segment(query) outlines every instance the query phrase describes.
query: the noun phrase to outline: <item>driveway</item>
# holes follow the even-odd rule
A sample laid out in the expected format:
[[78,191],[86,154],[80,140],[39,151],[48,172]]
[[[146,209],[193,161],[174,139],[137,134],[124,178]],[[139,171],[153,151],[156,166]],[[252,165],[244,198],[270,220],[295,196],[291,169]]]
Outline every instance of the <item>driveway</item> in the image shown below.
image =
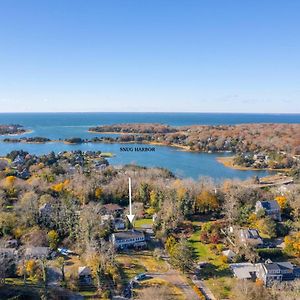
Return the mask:
[[205,285],[203,281],[199,280],[193,280],[193,282],[200,290],[205,296],[207,300],[216,300],[216,299],[210,289]]

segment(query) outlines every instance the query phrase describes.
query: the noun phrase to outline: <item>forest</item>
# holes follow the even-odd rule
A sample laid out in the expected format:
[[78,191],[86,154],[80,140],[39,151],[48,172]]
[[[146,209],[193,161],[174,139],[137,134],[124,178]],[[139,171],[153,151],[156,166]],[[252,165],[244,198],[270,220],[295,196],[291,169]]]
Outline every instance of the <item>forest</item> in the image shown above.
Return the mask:
[[[90,128],[88,131],[103,132],[146,134],[140,136],[130,135],[130,139],[134,141],[142,139],[145,141],[153,141],[162,142],[168,144],[174,144],[188,146],[191,150],[200,151],[220,151],[247,152],[274,151],[283,151],[290,154],[300,155],[300,124],[255,124],[225,125],[211,126],[199,125],[179,127],[173,127],[156,124],[120,124],[118,125],[107,125]],[[129,140],[129,137],[119,136],[120,141],[124,139]]]

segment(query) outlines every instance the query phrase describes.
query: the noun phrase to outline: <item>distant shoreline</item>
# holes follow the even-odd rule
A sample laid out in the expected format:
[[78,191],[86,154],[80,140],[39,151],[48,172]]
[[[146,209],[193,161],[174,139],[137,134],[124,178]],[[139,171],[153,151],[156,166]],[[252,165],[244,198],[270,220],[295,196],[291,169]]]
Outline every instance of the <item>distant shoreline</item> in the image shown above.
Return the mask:
[[[95,142],[89,141],[85,141],[81,143],[73,143],[63,140],[53,140],[42,142],[38,142],[31,141],[21,140],[18,142],[10,142],[13,143],[35,144],[58,143],[62,143],[68,145],[78,145],[86,143],[101,144],[143,144],[148,145],[168,147],[177,148],[183,151],[195,153],[217,154],[218,153],[228,153],[228,151],[204,152],[200,152],[192,150],[189,146],[180,145],[176,144],[168,144],[161,142],[150,142],[144,141],[141,143],[134,141],[124,142],[120,141],[116,142],[112,141],[101,141]],[[234,156],[226,156],[224,157],[216,157],[217,162],[225,166],[225,167],[241,171],[262,171],[283,172],[287,172],[291,169],[280,169],[262,168],[246,167],[233,164]],[[0,142],[5,143],[11,143],[9,142],[4,142],[2,139]]]
[[217,157],[216,159],[217,161],[225,166],[236,170],[247,171],[253,170],[254,171],[263,171],[284,172],[288,172],[292,169],[280,169],[262,168],[258,168],[241,166],[234,164],[234,156],[229,156],[227,157]]

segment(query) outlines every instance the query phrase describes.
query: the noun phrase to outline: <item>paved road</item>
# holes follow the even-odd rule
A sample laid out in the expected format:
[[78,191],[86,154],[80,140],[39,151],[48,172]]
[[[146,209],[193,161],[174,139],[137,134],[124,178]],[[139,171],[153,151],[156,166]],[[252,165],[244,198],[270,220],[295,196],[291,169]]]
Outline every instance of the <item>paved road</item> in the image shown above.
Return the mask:
[[193,280],[193,282],[201,291],[205,296],[207,300],[216,300],[216,299],[210,289],[205,285],[203,281],[199,280]]

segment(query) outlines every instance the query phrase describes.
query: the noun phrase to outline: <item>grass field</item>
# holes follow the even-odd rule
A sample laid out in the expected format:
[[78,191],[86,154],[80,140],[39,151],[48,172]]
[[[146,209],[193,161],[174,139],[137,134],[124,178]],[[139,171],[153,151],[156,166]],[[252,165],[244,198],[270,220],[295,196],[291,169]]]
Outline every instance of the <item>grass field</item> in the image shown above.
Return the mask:
[[152,226],[153,224],[153,220],[150,218],[146,218],[142,219],[139,219],[135,220],[134,224],[136,228],[144,228],[148,227],[148,228]]
[[168,267],[166,263],[162,260],[158,260],[152,256],[152,251],[147,251],[135,252],[133,251],[127,254],[120,254],[116,257],[118,262],[121,266],[123,271],[123,279],[127,281],[132,279],[136,275],[140,273],[145,273],[150,272],[148,273],[164,272],[168,271]]
[[226,277],[221,277],[219,278],[211,278],[204,281],[205,283],[210,289],[213,293],[216,298],[219,299],[227,299],[230,297],[233,286],[235,285],[237,280],[236,278]]
[[142,290],[152,287],[156,287],[158,288],[158,292],[162,289],[165,296],[165,300],[185,300],[186,298],[179,288],[178,288],[172,284],[162,279],[156,278],[151,278],[153,279],[146,280],[142,282],[141,283],[138,289],[135,289],[135,294],[140,295]]

